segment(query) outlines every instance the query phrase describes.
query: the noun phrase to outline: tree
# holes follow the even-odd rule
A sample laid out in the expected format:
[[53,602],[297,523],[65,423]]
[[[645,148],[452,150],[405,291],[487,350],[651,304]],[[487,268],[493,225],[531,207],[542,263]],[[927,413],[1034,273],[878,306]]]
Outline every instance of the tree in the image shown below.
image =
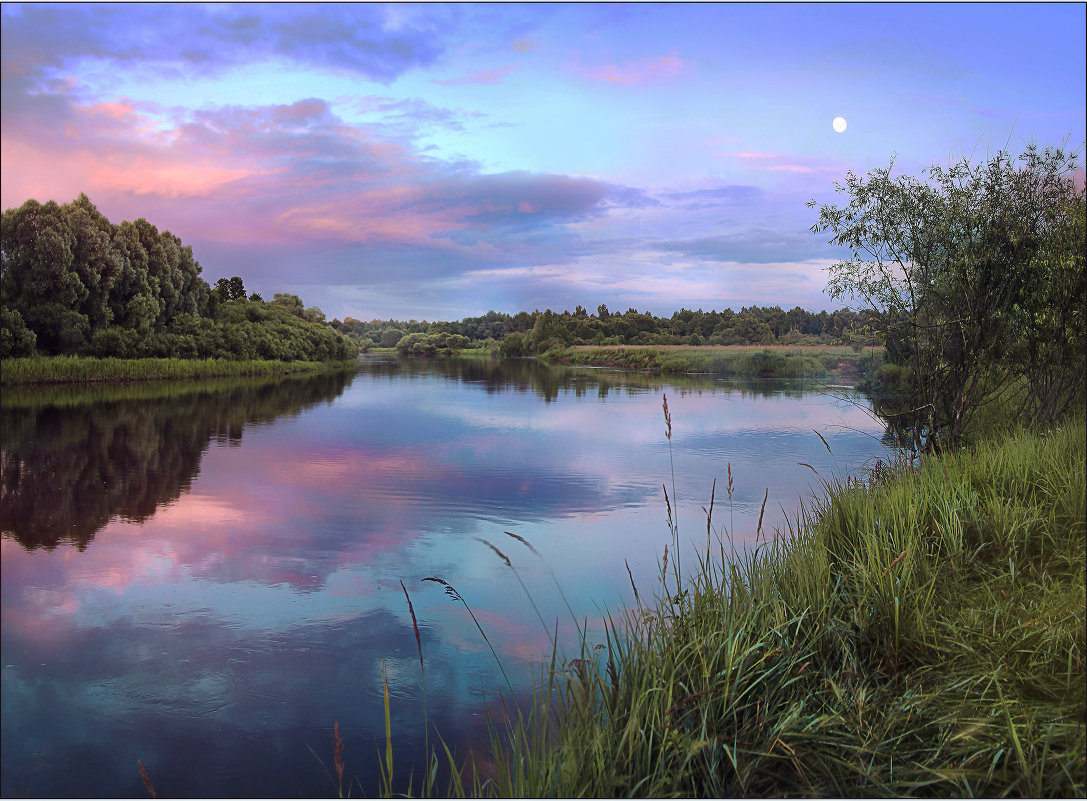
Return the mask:
[[287,293],[275,293],[272,303],[283,306],[293,315],[299,317],[303,317],[304,305],[298,295]]
[[229,279],[228,286],[230,300],[240,300],[244,301],[246,297],[243,280],[239,276],[234,276]]
[[[1043,404],[1047,421],[1084,392],[1083,350],[1084,264],[1082,224],[1085,191],[1072,180],[1077,158],[1059,149],[1030,147],[1016,160],[1003,151],[974,166],[966,159],[948,167],[932,166],[924,179],[891,175],[893,163],[862,178],[850,172],[836,189],[850,197],[848,206],[823,205],[813,232],[832,232],[831,243],[850,249],[851,259],[831,265],[828,290],[832,297],[860,299],[878,313],[868,321],[887,343],[889,360],[907,375],[896,403],[886,408],[894,422],[921,449],[960,441],[986,405],[996,402],[1019,413],[1039,406],[1033,392],[1022,393],[1022,380],[1033,383],[1041,367],[1054,368],[1062,377],[1058,400]],[[1058,334],[1070,347],[1044,348],[1041,342]]]
[[33,355],[35,349],[36,339],[36,334],[27,327],[21,315],[18,311],[0,307],[0,358],[28,356]]

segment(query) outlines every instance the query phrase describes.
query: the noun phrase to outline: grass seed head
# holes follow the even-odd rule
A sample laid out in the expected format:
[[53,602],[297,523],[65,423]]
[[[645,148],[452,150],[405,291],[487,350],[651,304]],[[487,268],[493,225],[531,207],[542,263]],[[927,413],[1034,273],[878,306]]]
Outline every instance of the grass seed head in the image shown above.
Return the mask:
[[151,782],[147,771],[141,760],[138,759],[139,772],[143,783],[152,799],[157,799],[157,794]]

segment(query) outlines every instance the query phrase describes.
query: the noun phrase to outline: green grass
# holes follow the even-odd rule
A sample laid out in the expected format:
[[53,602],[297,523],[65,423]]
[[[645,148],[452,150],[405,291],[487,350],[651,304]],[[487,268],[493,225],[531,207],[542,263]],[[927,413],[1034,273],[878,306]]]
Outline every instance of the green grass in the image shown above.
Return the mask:
[[492,755],[454,774],[450,794],[512,797],[727,796],[1079,796],[1087,792],[1087,687],[1085,667],[1087,427],[1081,419],[1045,434],[1023,433],[928,459],[916,470],[901,464],[861,482],[833,483],[783,534],[734,555],[729,532],[707,520],[707,550],[682,580],[673,567],[662,568],[659,599],[610,620],[607,650],[582,653],[573,673],[561,674],[554,654],[531,713],[493,727]]
[[257,360],[237,361],[221,359],[133,359],[58,356],[4,359],[0,366],[0,385],[64,383],[126,382],[133,381],[191,379],[231,376],[264,376],[338,369],[354,365],[354,359],[346,362],[263,361]]
[[844,361],[852,374],[862,371],[862,356],[848,347],[775,347],[753,346],[701,347],[644,347],[618,346],[602,348],[573,348],[550,352],[547,358],[562,363],[579,365],[611,366],[665,373],[709,373],[722,376],[771,377],[778,378],[825,378],[831,376]]

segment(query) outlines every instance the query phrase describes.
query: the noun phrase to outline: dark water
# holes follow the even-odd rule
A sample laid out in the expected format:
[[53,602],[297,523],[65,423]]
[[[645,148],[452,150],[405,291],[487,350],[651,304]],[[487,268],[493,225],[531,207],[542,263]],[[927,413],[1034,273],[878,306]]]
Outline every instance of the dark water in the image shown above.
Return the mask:
[[[601,616],[634,601],[625,561],[643,597],[654,592],[663,545],[670,543],[662,484],[674,491],[660,395],[667,392],[672,418],[675,497],[671,499],[684,543],[706,547],[705,513],[717,478],[713,538],[751,543],[765,492],[765,528],[779,526],[819,487],[808,463],[825,476],[855,472],[884,454],[867,402],[850,391],[795,383],[726,382],[698,376],[671,380],[631,373],[546,368],[527,362],[367,362],[358,373],[282,380],[4,392],[2,409],[2,771],[3,796],[146,797],[136,759],[163,796],[246,797],[332,796],[332,724],[339,721],[352,796],[377,794],[379,753],[384,754],[383,673],[389,686],[397,785],[403,789],[424,737],[419,655],[401,581],[410,594],[421,630],[429,720],[451,742],[464,747],[508,690],[489,647],[464,607],[422,578],[446,579],[471,606],[517,693],[530,687],[533,670],[549,657],[552,630],[558,621],[560,649],[576,655],[572,614],[589,625],[589,645],[603,641]],[[731,506],[723,490],[731,462],[736,491]],[[516,574],[480,538],[511,559]],[[540,556],[504,532],[528,539]]]

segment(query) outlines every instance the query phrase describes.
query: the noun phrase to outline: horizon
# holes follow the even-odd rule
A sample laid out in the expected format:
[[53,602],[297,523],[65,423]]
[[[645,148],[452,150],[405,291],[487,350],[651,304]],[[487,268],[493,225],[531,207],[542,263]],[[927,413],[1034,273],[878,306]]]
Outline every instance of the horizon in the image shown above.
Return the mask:
[[143,217],[191,245],[208,284],[238,274],[250,292],[295,294],[333,318],[453,321],[497,311],[635,309],[662,317],[679,310],[774,306],[832,311],[845,305],[825,295],[826,267],[846,254],[809,230],[818,215],[806,202],[841,203],[833,184],[892,162],[897,174],[919,175],[927,166],[1006,151],[1016,156],[1030,143],[1067,146],[1083,156],[1087,62],[1087,8],[1082,4],[855,5],[851,4],[197,5],[3,4],[1,198],[5,210],[32,199],[69,203],[82,192],[114,223]]

